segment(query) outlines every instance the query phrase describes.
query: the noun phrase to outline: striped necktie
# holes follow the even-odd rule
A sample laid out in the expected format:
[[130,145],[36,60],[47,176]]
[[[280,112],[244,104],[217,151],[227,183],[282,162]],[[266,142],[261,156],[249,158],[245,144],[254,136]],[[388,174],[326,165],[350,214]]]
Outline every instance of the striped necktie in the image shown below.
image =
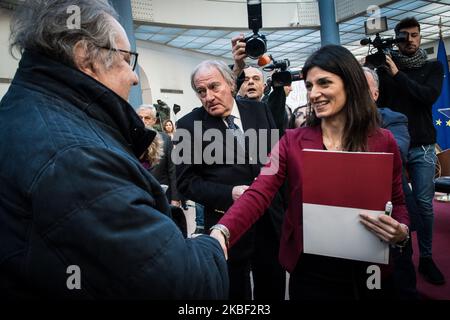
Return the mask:
[[229,129],[233,130],[233,134],[236,138],[239,144],[244,148],[245,146],[245,138],[243,132],[239,127],[239,126],[234,123],[235,116],[231,115],[230,115],[226,117],[225,120]]

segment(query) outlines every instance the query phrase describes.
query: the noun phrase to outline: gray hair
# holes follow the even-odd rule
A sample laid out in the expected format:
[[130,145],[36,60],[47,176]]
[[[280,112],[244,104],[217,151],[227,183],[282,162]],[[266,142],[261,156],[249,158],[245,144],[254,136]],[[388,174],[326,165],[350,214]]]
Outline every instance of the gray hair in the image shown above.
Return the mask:
[[141,111],[150,111],[152,117],[156,119],[157,112],[155,107],[152,105],[148,104],[144,104],[137,108],[136,112],[139,113]]
[[229,66],[224,63],[225,62],[214,60],[206,60],[197,65],[193,72],[191,74],[191,86],[195,92],[197,89],[194,82],[196,75],[201,69],[206,69],[213,68],[217,70],[223,77],[232,90],[232,94],[235,95],[236,87],[236,77]]
[[378,90],[379,87],[379,79],[378,74],[374,70],[364,66],[362,68],[364,72],[370,74],[373,78],[375,85]]
[[[11,22],[10,51],[14,57],[13,49],[17,49],[21,54],[26,50],[33,50],[38,51],[71,66],[75,66],[74,59],[74,46],[80,41],[86,51],[88,62],[100,60],[106,68],[110,68],[117,53],[101,49],[103,47],[116,48],[115,34],[111,18],[116,18],[117,14],[113,7],[105,0],[27,0],[15,13]],[[68,25],[73,14],[70,8],[78,7],[80,15],[79,20],[81,25],[77,26]]]

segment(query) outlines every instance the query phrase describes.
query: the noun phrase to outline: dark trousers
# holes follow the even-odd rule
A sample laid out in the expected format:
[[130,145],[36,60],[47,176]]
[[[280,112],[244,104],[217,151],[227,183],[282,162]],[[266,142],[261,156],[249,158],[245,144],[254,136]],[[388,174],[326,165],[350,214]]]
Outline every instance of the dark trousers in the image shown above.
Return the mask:
[[251,300],[252,297],[251,292],[250,269],[250,259],[231,259],[229,254],[228,267],[228,271],[230,284],[229,291],[229,300]]
[[390,299],[395,298],[395,291],[392,277],[381,278],[381,289],[368,290],[367,285],[367,280],[369,276],[366,271],[370,263],[361,262],[343,259],[314,255],[302,253],[296,267],[291,274],[289,290],[291,300],[367,300]]
[[[397,248],[391,249],[394,267],[394,271],[393,275],[396,288],[399,298],[403,300],[414,300],[418,299],[418,295],[416,287],[416,273],[412,258],[413,253],[412,240],[410,240],[405,248],[401,250]],[[419,210],[415,201],[414,196],[406,178],[405,174],[403,174],[402,181],[403,193],[404,191],[406,205],[410,219],[410,230],[411,232],[419,228],[423,228],[418,211]]]
[[[251,284],[250,280],[251,260],[252,254],[254,250],[255,240],[255,228],[252,227],[241,237],[233,247],[228,250],[228,258],[227,262],[230,285],[229,288],[229,300],[251,300]],[[223,215],[223,214],[205,208],[205,230],[209,230],[209,228],[218,222]]]
[[416,287],[416,274],[414,265],[412,259],[413,251],[411,238],[405,247],[400,250],[399,248],[391,248],[391,255],[393,262],[393,278],[397,295],[399,299],[404,300],[418,300],[418,293]]
[[255,249],[252,256],[251,266],[254,283],[254,300],[284,300],[285,294],[286,278],[286,274],[279,262],[278,256],[279,254],[279,238],[275,231],[271,218],[267,213],[260,218],[256,224],[256,234]]
[[[228,252],[228,269],[230,282],[229,297],[232,300],[251,300],[252,296],[251,292],[250,269],[252,272],[254,283],[254,299],[284,300],[285,288],[285,272],[279,263],[278,257],[279,245],[279,240],[272,223],[270,216],[265,214],[257,221],[255,225],[244,234],[241,238]],[[218,222],[223,214],[209,210],[205,210],[205,230],[209,230],[210,227]]]

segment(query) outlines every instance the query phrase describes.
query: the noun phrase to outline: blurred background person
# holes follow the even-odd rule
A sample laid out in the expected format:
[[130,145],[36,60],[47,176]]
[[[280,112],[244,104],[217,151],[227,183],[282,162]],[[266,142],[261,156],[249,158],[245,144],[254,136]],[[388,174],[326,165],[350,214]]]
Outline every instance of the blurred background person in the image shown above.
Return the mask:
[[307,113],[308,108],[307,105],[303,105],[296,108],[293,112],[289,122],[288,128],[292,129],[302,127],[306,125],[306,121]]
[[163,124],[162,129],[163,127],[163,132],[167,134],[170,138],[172,141],[176,128],[175,130],[175,126],[172,120],[168,119],[164,121]]
[[[155,138],[147,150],[140,159],[145,168],[149,170],[159,183],[167,186],[166,195],[170,203],[176,206],[180,206],[180,201],[177,190],[176,183],[176,169],[171,157],[171,153],[173,149],[173,145],[169,136],[163,132],[157,132]],[[156,113],[157,113],[156,108],[152,105],[141,105],[136,111],[139,116],[143,121],[146,127],[153,130],[153,125],[157,122]]]

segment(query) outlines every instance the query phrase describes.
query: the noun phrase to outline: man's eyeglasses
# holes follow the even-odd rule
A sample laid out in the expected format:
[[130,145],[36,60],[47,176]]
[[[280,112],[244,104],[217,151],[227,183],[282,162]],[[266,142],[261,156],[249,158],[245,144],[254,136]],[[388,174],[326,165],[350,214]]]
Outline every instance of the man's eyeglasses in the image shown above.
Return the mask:
[[138,53],[121,49],[118,49],[106,47],[100,47],[103,49],[109,50],[113,51],[118,52],[128,53],[130,58],[128,62],[132,69],[134,71],[136,67],[138,58]]

